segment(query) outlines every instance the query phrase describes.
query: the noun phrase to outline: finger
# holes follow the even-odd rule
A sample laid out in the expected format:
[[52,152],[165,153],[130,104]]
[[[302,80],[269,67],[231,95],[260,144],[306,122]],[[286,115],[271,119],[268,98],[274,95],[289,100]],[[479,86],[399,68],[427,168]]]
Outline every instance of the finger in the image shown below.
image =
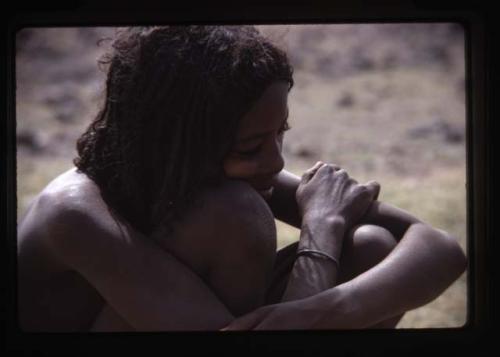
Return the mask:
[[317,170],[319,171],[319,170],[331,173],[335,173],[342,170],[343,169],[339,166],[334,164],[325,164]]
[[322,161],[318,161],[314,166],[307,170],[306,170],[302,176],[302,182],[305,183],[309,182],[311,178],[312,178],[319,168],[325,165]]
[[330,165],[334,170],[335,171],[341,170],[342,168],[338,165],[334,164],[330,164]]
[[349,176],[346,170],[341,168],[340,169],[335,171],[335,176],[340,177],[345,179],[349,179]]
[[370,181],[365,184],[365,185],[371,194],[372,194],[373,200],[377,200],[380,193],[381,187],[379,183],[375,181]]
[[222,331],[236,331],[251,330],[255,328],[264,318],[268,314],[267,310],[263,309],[259,309],[254,311],[235,319],[227,326],[219,330]]

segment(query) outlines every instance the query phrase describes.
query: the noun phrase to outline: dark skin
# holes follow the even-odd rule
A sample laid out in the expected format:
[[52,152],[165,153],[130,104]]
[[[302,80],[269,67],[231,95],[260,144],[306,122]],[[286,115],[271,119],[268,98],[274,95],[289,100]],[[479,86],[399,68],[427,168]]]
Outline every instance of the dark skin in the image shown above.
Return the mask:
[[[242,120],[235,146],[223,165],[229,180],[219,187],[202,193],[197,203],[176,226],[173,237],[143,237],[106,207],[95,184],[84,175],[71,170],[52,181],[34,201],[19,226],[19,307],[21,327],[28,330],[57,331],[175,330],[356,328],[393,326],[404,312],[428,302],[436,297],[462,273],[465,267],[465,258],[456,241],[446,233],[432,228],[402,210],[377,201],[378,184],[360,185],[338,167],[319,163],[300,179],[284,170],[281,154],[282,135],[287,114],[287,84],[278,82],[272,85],[254,107]],[[301,229],[300,246],[313,245],[340,259],[340,267],[327,260],[313,256],[294,257],[295,247],[288,247],[276,254],[276,234],[274,216]]]

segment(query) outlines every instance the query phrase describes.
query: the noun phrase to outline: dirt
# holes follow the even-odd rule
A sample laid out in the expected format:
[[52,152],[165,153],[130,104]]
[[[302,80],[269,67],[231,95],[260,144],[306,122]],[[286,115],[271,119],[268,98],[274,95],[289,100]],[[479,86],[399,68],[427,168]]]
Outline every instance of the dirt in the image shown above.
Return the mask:
[[[318,160],[339,164],[360,181],[375,179],[382,184],[382,199],[406,209],[432,224],[455,235],[466,250],[465,180],[465,85],[464,40],[462,28],[455,24],[344,24],[340,25],[279,26],[260,26],[261,30],[287,50],[295,69],[295,85],[289,96],[291,130],[285,135],[284,152],[287,169],[299,174]],[[28,203],[51,179],[71,166],[76,140],[98,111],[104,88],[105,74],[98,69],[97,60],[109,45],[109,41],[98,43],[100,39],[113,36],[115,28],[48,28],[44,29],[25,29],[18,33],[16,64],[17,91],[16,104],[17,121],[18,215],[22,215]],[[406,315],[399,328],[460,326],[466,322],[466,278],[465,274],[435,301]],[[298,231],[279,223],[279,246],[298,240]]]

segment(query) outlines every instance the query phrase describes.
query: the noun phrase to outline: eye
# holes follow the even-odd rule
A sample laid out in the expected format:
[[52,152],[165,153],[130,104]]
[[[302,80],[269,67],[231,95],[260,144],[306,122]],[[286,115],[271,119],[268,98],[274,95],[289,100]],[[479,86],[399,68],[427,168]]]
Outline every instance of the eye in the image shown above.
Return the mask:
[[287,131],[291,129],[291,127],[288,122],[289,121],[285,121],[282,127],[279,129],[278,133],[279,135],[283,134],[286,130]]
[[261,144],[256,147],[248,150],[238,150],[237,153],[239,156],[246,157],[250,157],[256,155],[260,152],[261,148]]

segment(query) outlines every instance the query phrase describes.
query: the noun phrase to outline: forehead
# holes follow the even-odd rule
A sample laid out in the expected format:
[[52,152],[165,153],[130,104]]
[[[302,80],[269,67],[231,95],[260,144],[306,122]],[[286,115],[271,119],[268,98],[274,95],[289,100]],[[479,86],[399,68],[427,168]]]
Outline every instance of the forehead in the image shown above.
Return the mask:
[[287,82],[282,81],[271,84],[259,99],[246,114],[245,114],[240,122],[238,130],[238,137],[242,137],[256,133],[275,129],[276,125],[281,125],[287,115],[288,110],[287,103],[289,86]]

